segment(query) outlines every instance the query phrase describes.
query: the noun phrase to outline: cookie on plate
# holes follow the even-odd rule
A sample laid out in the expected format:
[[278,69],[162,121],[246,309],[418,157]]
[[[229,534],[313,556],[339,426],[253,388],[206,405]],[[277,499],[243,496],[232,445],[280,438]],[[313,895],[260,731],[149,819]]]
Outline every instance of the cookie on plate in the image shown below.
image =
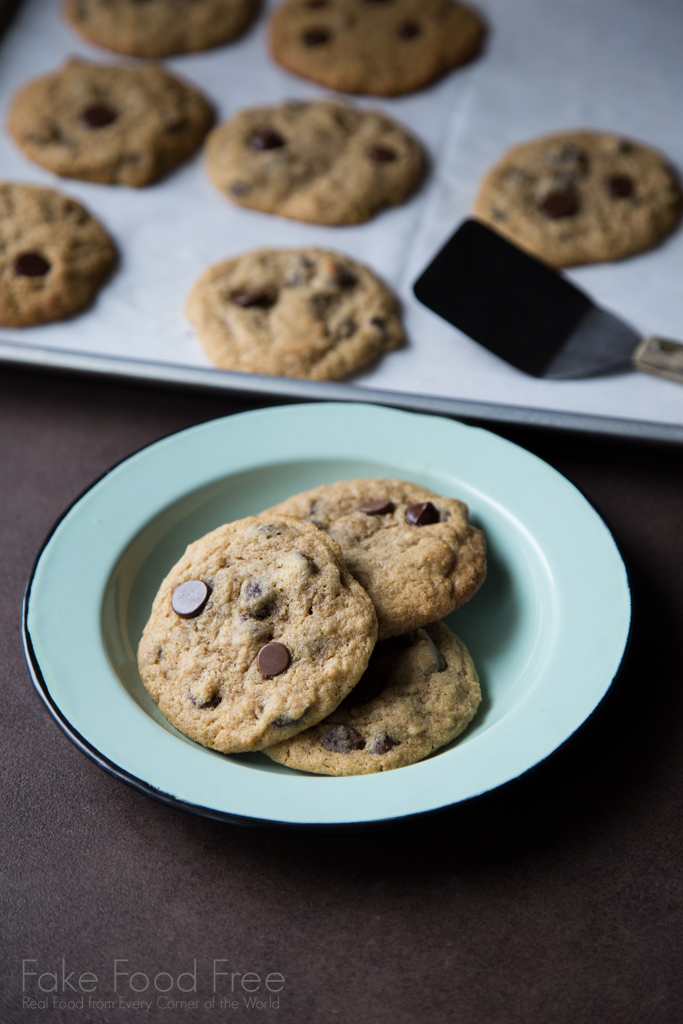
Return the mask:
[[334,381],[357,371],[404,341],[396,297],[368,268],[341,254],[314,249],[274,250],[264,249],[245,254],[211,267],[199,279],[188,296],[186,310],[209,357],[221,368],[237,371]]
[[271,20],[270,38],[273,55],[285,68],[324,86],[345,92],[378,95],[398,95],[422,88],[452,69],[470,60],[479,52],[485,32],[484,22],[471,8],[452,0],[287,0],[275,10]]
[[58,175],[103,183],[140,187],[156,180],[198,149],[214,119],[210,105],[195,89],[153,64],[119,67],[89,63],[71,59],[55,72],[33,80],[22,87],[14,97],[9,111],[8,128],[17,143],[31,159]]
[[484,178],[473,210],[476,217],[532,254],[557,267],[620,259],[653,247],[675,228],[681,216],[681,191],[674,172],[661,155],[635,141],[607,133],[575,130],[543,137],[511,148]]
[[0,182],[0,325],[14,327],[28,326],[62,319],[73,315],[89,305],[116,262],[116,252],[113,243],[102,226],[82,205],[54,190]]
[[258,0],[202,0],[196,3],[184,0],[82,0],[66,0],[64,11],[69,22],[89,41],[107,49],[132,56],[155,58],[208,49],[228,42],[240,35],[255,17],[259,6]]
[[322,486],[291,497],[268,510],[265,515],[286,514],[313,523],[339,543],[349,570],[372,598],[377,614],[380,640],[400,635],[447,615],[470,599],[486,577],[486,547],[483,532],[469,524],[467,506],[457,499],[440,497],[426,488],[411,482],[379,478],[350,480]]
[[367,221],[381,208],[402,203],[420,182],[426,162],[418,141],[381,112],[359,110],[332,102],[291,102],[273,106],[247,109],[213,129],[206,145],[207,170],[214,184],[229,198],[240,205],[308,222],[330,225],[349,225]]
[[476,669],[464,644],[441,621],[404,636],[378,644],[363,677],[340,706],[320,724],[264,750],[273,760],[293,768],[326,775],[357,775],[389,770],[416,763],[457,737],[470,723],[482,699]]
[[267,519],[251,517],[222,526],[191,544],[161,585],[138,648],[138,665],[143,684],[169,722],[194,741],[226,753],[255,750],[291,736],[326,716],[338,705],[363,674],[376,640],[376,618],[370,599],[348,573],[337,545],[314,527],[289,517],[275,516]]

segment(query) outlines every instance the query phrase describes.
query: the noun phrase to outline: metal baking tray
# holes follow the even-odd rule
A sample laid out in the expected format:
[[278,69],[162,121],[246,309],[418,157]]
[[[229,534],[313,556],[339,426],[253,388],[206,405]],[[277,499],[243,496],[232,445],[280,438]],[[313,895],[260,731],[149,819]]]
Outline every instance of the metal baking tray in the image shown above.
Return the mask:
[[[11,364],[283,400],[363,401],[472,420],[537,426],[656,441],[683,442],[683,391],[678,384],[634,373],[582,382],[538,381],[512,369],[418,304],[412,295],[412,284],[468,210],[480,176],[507,145],[543,132],[578,126],[606,128],[632,135],[663,149],[674,163],[683,166],[683,143],[672,80],[683,80],[676,41],[683,29],[683,9],[654,0],[646,14],[637,0],[559,0],[550,10],[542,0],[518,0],[513,9],[503,0],[482,0],[479,4],[493,29],[483,57],[418,94],[392,99],[353,99],[362,106],[378,106],[414,131],[425,144],[433,166],[424,187],[407,205],[384,212],[365,226],[326,229],[232,207],[207,181],[199,157],[157,185],[139,191],[56,178],[27,160],[7,137],[0,138],[2,178],[55,187],[75,197],[102,219],[121,248],[121,267],[91,310],[68,322],[19,330],[0,329],[0,361]],[[369,264],[398,292],[410,345],[347,383],[326,383],[221,371],[210,366],[182,315],[182,294],[207,265],[249,248],[308,245],[336,249]],[[618,264],[579,268],[568,276],[595,299],[645,332],[683,338],[683,301],[678,283],[683,275],[683,231],[654,251]],[[330,95],[277,67],[268,55],[265,34],[266,11],[242,40],[216,50],[173,58],[167,66],[203,89],[215,102],[220,119],[247,105]],[[0,7],[0,101],[5,109],[13,91],[28,78],[55,68],[68,54],[107,62],[121,59],[81,40],[62,20],[54,0],[6,0]],[[631,51],[638,61],[639,79],[622,72]]]

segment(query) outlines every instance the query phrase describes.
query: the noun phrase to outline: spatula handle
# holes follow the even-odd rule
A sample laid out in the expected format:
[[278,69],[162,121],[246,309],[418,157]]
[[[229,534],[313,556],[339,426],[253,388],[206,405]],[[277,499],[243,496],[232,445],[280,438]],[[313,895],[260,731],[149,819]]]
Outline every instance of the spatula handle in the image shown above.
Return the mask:
[[633,353],[632,360],[634,367],[638,370],[665,377],[669,379],[683,383],[683,343],[652,336],[643,339]]

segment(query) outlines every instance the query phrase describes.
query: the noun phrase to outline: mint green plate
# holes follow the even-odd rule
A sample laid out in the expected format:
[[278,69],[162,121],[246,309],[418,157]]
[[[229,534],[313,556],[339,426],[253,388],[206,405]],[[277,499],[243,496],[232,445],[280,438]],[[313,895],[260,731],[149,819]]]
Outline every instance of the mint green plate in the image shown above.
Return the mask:
[[[610,533],[594,509],[564,477],[528,452],[486,431],[443,419],[367,405],[330,403],[282,407],[240,414],[189,429],[148,447],[113,469],[72,506],[46,542],[29,582],[25,607],[25,648],[36,686],[61,727],[86,753],[113,774],[151,795],[200,814],[247,824],[277,823],[325,825],[379,822],[434,810],[492,790],[541,762],[580,726],[604,696],[619,667],[629,631],[630,601],[625,567]],[[134,655],[160,581],[191,541],[224,522],[252,514],[303,489],[348,478],[377,476],[406,478],[468,503],[473,522],[485,530],[489,547],[489,576],[477,596],[447,620],[469,647],[482,679],[483,701],[475,721],[460,738],[420,764],[374,775],[330,778],[289,770],[260,754],[225,756],[187,740],[165,721],[141,685]]]

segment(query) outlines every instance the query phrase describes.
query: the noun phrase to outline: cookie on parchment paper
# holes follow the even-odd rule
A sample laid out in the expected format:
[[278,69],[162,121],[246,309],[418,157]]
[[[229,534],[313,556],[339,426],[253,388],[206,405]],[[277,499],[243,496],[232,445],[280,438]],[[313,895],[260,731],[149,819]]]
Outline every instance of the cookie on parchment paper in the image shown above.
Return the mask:
[[155,58],[208,49],[228,42],[241,35],[254,18],[259,8],[259,0],[126,0],[66,0],[64,12],[68,20],[87,40],[112,51],[133,56]]
[[319,724],[264,750],[271,759],[292,768],[325,775],[357,775],[390,770],[416,763],[457,737],[469,725],[479,706],[481,695],[477,672],[465,645],[440,621],[407,635],[379,643],[361,680],[337,709]]
[[411,92],[426,86],[447,72],[475,57],[480,50],[485,32],[484,22],[472,8],[450,0],[291,0],[287,0],[275,10],[270,22],[270,41],[274,58],[287,69],[322,85],[342,92],[390,96]]
[[216,186],[232,201],[243,206],[307,222],[330,225],[347,225],[365,222],[384,207],[400,204],[412,193],[424,174],[425,158],[420,144],[404,129],[379,111],[355,109],[338,103],[320,102],[293,102],[244,110],[212,130],[206,145],[207,172]]
[[80,203],[54,190],[0,182],[0,325],[14,327],[35,325],[70,317],[90,304],[116,262],[116,250],[105,229]]
[[341,254],[315,249],[272,250],[266,249],[247,253],[211,267],[199,278],[189,295],[185,308],[209,357],[221,368],[237,371],[322,380],[336,380],[358,371],[404,341],[397,298],[367,267]]
[[14,97],[9,110],[8,128],[17,143],[31,159],[58,175],[109,184],[121,184],[137,187],[149,184],[183,161],[198,149],[213,121],[212,107],[197,90],[152,63],[127,66],[102,65],[71,59],[55,72],[27,82]]
[[265,515],[284,514],[294,516],[317,526],[339,544],[349,570],[372,598],[377,614],[380,640],[400,635],[441,618],[468,601],[484,581],[486,574],[486,546],[483,532],[469,524],[467,505],[454,498],[441,497],[414,482],[378,478],[350,480],[321,486],[291,497],[266,511]]
[[654,247],[679,224],[682,207],[681,189],[674,171],[659,153],[633,140],[605,132],[575,130],[542,137],[510,148],[483,179],[473,210],[477,218],[539,258],[556,267],[621,259]]
[[251,517],[222,526],[191,544],[161,585],[139,645],[138,664],[142,682],[169,722],[193,740],[224,753],[257,750],[293,735],[326,717],[343,699],[363,674],[376,641],[376,616],[369,597],[347,571],[337,544],[316,528],[287,516]]

